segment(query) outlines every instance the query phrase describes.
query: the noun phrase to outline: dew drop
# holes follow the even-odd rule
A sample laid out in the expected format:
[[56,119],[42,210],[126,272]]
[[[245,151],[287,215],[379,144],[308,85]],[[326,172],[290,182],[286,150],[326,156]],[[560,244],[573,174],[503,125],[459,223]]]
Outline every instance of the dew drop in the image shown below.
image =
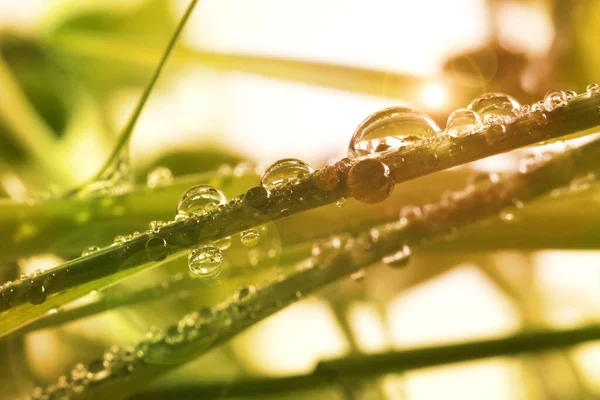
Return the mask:
[[517,113],[520,108],[519,102],[511,96],[501,93],[492,92],[484,94],[474,99],[467,107],[469,109],[480,115],[485,125],[488,125],[492,123],[498,123],[497,119],[499,117],[504,120],[513,117]]
[[395,182],[387,165],[376,159],[365,159],[355,164],[348,173],[347,182],[348,188],[355,199],[365,203],[376,203],[381,202],[389,197],[394,187]]
[[243,285],[237,289],[234,295],[234,299],[238,302],[243,302],[248,300],[255,294],[256,290],[255,286],[249,285]]
[[88,256],[100,250],[100,248],[96,246],[90,246],[82,251],[81,256],[84,257]]
[[167,241],[163,238],[158,236],[153,236],[146,241],[145,248],[146,253],[149,259],[153,261],[162,261],[167,257],[168,253]]
[[122,244],[128,241],[126,237],[122,235],[119,235],[115,237],[113,243],[116,244]]
[[588,97],[600,93],[600,86],[596,83],[589,83],[586,88],[586,92]]
[[321,190],[326,191],[330,191],[336,188],[340,181],[336,168],[332,166],[328,166],[319,170],[315,175],[314,184]]
[[166,333],[165,340],[168,344],[173,344],[171,345],[182,343],[184,339],[184,335],[182,331],[179,329],[178,325],[172,325],[167,329]]
[[559,108],[563,108],[568,106],[567,95],[562,91],[556,90],[547,92],[544,98],[544,107],[546,111],[551,112]]
[[259,241],[260,235],[257,229],[249,229],[244,231],[241,234],[241,241],[244,246],[249,247],[253,247],[257,245]]
[[577,96],[577,93],[575,91],[571,90],[566,90],[564,92],[566,96],[567,100],[571,99]]
[[177,206],[177,214],[185,216],[196,214],[201,214],[210,211],[218,206],[226,203],[226,198],[220,190],[208,185],[197,185],[187,190],[182,196]]
[[167,224],[163,221],[159,221],[155,220],[149,223],[148,228],[151,232],[158,233],[162,227],[166,225]]
[[188,265],[191,272],[198,277],[209,278],[217,276],[222,271],[224,264],[224,257],[221,250],[216,247],[211,245],[195,248],[190,251],[188,258]]
[[402,249],[393,254],[386,256],[382,258],[382,262],[391,267],[395,268],[399,268],[403,267],[407,265],[410,259],[411,253],[411,248],[407,245],[403,245]]
[[173,179],[173,175],[170,169],[162,166],[159,166],[148,172],[146,182],[148,187],[153,188],[163,187],[168,185],[172,183]]
[[425,139],[431,138],[440,130],[436,123],[427,115],[419,111],[409,107],[391,107],[378,111],[371,115],[360,124],[354,132],[349,144],[348,153],[348,158],[354,158],[386,150],[390,148],[396,148],[413,144]]
[[470,109],[463,108],[454,111],[448,118],[446,125],[446,131],[448,135],[454,138],[470,135],[483,127],[480,115],[476,112]]
[[305,162],[301,160],[292,158],[287,158],[276,161],[267,168],[261,178],[261,185],[267,189],[270,190],[274,188],[279,187],[287,183],[292,183],[299,180],[313,172],[313,169]]
[[259,210],[263,210],[269,205],[270,201],[270,192],[263,186],[257,186],[252,188],[247,191],[244,197],[244,202],[250,207]]
[[27,290],[27,297],[30,303],[34,305],[38,305],[43,303],[46,299],[47,295],[45,287],[43,285],[32,283]]

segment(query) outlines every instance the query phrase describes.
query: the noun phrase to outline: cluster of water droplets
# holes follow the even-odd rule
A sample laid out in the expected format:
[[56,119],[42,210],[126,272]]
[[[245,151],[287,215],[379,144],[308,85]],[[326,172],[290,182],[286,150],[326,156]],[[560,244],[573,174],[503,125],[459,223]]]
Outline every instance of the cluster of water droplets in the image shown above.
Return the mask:
[[0,312],[9,308],[12,306],[12,300],[15,288],[16,287],[26,285],[25,296],[26,299],[30,304],[37,305],[44,303],[48,294],[45,284],[37,283],[34,279],[43,273],[43,271],[39,269],[31,273],[25,274],[21,274],[17,279],[13,280],[7,281],[0,285]]

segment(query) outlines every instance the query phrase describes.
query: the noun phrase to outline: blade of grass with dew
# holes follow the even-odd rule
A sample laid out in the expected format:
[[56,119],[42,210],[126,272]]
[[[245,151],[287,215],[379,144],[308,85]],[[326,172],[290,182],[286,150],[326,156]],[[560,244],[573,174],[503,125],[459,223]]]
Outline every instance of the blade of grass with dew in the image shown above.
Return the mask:
[[[569,151],[554,157],[529,171],[510,175],[498,181],[481,184],[458,193],[453,205],[442,201],[431,207],[420,217],[410,219],[406,224],[388,225],[377,227],[378,234],[374,240],[372,229],[346,241],[341,245],[299,264],[294,273],[272,282],[266,282],[251,290],[245,288],[244,296],[238,292],[214,308],[214,318],[194,330],[194,335],[182,342],[159,342],[146,350],[146,359],[125,376],[110,373],[77,395],[100,399],[108,393],[120,393],[125,397],[133,393],[150,380],[173,369],[177,365],[195,358],[250,326],[309,293],[353,272],[376,263],[387,254],[392,254],[404,245],[415,246],[444,235],[450,230],[479,221],[487,216],[495,215],[510,204],[514,197],[529,201],[571,181],[575,177],[598,169],[597,160],[600,150],[600,140],[581,147],[577,152]],[[177,360],[176,364],[147,364],[147,360]],[[573,166],[565,173],[557,174],[556,171],[563,171],[565,166]]]
[[[100,178],[119,158],[123,149],[128,144],[136,124],[157,81],[179,37],[196,5],[199,0],[191,0],[179,22],[172,37],[171,38],[150,79],[127,122],[124,128],[118,138],[114,149],[104,164],[100,168],[99,172],[92,178],[90,183]],[[78,188],[66,194],[67,196],[72,195],[78,191]]]
[[[252,198],[238,197],[203,216],[173,222],[156,232],[140,234],[119,245],[105,248],[92,256],[80,258],[31,278],[31,282],[11,285],[10,291],[4,290],[4,310],[14,308],[27,301],[27,289],[31,284],[40,285],[45,288],[47,295],[52,295],[76,286],[111,275],[115,271],[136,268],[148,262],[145,252],[145,242],[155,235],[164,239],[168,254],[174,254],[198,244],[232,235],[250,228],[263,221],[265,217],[272,221],[334,202],[347,195],[349,190],[344,179],[333,190],[320,188],[318,183],[323,169],[300,180],[292,190],[273,189],[260,211],[251,206]],[[381,153],[371,159],[379,159],[391,168],[395,181],[401,182],[438,171],[483,157],[543,140],[596,126],[600,119],[596,110],[600,95],[589,98],[585,95],[573,98],[567,108],[556,110],[543,116],[544,124],[539,124],[537,113],[515,121],[502,127],[501,141],[489,141],[489,133],[497,134],[496,126],[491,126],[475,134],[440,143],[436,140],[430,142],[424,141],[423,145]],[[354,163],[360,162],[359,158],[345,165],[335,173],[345,175]],[[593,153],[597,141],[581,148]],[[543,186],[547,182],[535,182],[535,187]],[[428,162],[433,154],[436,163]],[[573,171],[563,171],[564,176]]]

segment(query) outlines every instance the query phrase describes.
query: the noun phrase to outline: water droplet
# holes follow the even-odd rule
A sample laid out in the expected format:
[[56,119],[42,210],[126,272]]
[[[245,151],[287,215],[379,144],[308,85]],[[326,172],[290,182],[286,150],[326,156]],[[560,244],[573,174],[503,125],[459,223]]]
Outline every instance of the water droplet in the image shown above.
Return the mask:
[[195,275],[201,277],[209,278],[217,276],[222,271],[224,264],[224,257],[220,249],[212,245],[209,245],[193,249],[192,249],[188,257],[188,265],[191,272]]
[[336,188],[340,181],[336,168],[332,166],[327,166],[316,172],[314,180],[315,185],[321,190],[326,191],[330,191]]
[[556,90],[547,92],[544,98],[544,107],[549,113],[559,108],[567,107],[568,103],[566,94],[562,91]]
[[575,91],[571,90],[566,90],[565,93],[567,100],[572,99],[572,98],[577,96],[577,93]]
[[184,336],[183,332],[179,329],[178,325],[173,325],[168,328],[166,332],[165,341],[169,344],[178,344],[183,342],[184,338]]
[[45,287],[43,285],[32,283],[27,290],[27,297],[30,303],[34,305],[38,305],[43,303],[46,299],[47,295]]
[[345,197],[340,197],[335,203],[336,206],[340,208],[344,206],[345,205],[347,201]]
[[126,237],[122,235],[119,235],[115,237],[113,243],[116,244],[122,244],[128,241]]
[[352,167],[348,173],[347,182],[348,188],[355,199],[367,203],[378,203],[388,198],[392,191],[395,183],[388,166],[376,159],[366,159],[360,161]]
[[503,221],[508,222],[513,222],[515,219],[515,214],[509,210],[504,210],[500,213],[500,217]]
[[244,202],[250,207],[259,210],[263,210],[269,205],[270,201],[270,192],[263,186],[257,186],[252,188],[247,191],[244,198]]
[[91,246],[83,250],[81,256],[84,257],[88,256],[98,251],[100,248],[96,246]]
[[253,247],[257,245],[259,241],[260,235],[257,229],[249,229],[244,231],[241,234],[241,241],[244,246],[249,247]]
[[411,250],[409,246],[405,245],[402,248],[402,249],[393,254],[386,256],[382,258],[382,262],[391,267],[400,268],[406,266],[410,259],[411,254]]
[[155,220],[149,223],[148,227],[151,232],[158,233],[162,227],[166,225],[167,224],[163,221],[159,221]]
[[600,86],[596,83],[589,83],[586,88],[586,92],[588,97],[600,93]]
[[292,158],[278,160],[267,168],[261,178],[261,185],[270,190],[271,189],[278,187],[287,183],[293,183],[303,178],[313,172],[313,169],[305,162],[301,160]]
[[236,291],[234,295],[235,300],[239,302],[243,302],[248,300],[255,294],[256,290],[255,286],[249,285],[244,285],[239,287]]
[[226,198],[220,190],[208,185],[197,185],[187,190],[182,196],[177,206],[177,214],[185,216],[207,212],[217,207],[226,203]]
[[223,238],[215,240],[211,243],[212,245],[222,251],[227,250],[231,245],[232,241],[230,236],[228,236]]
[[147,180],[146,180],[148,187],[153,188],[163,187],[168,185],[172,183],[173,179],[173,175],[170,169],[162,166],[159,166],[150,171],[147,175]]
[[482,128],[483,125],[479,114],[470,109],[463,108],[454,111],[448,118],[446,125],[446,130],[448,135],[454,138],[460,137],[472,134]]
[[166,240],[163,237],[155,236],[148,239],[145,246],[145,250],[147,255],[150,260],[155,261],[161,261],[165,259],[168,254],[168,249]]
[[480,115],[485,125],[491,124],[492,122],[498,124],[497,117],[501,117],[503,120],[514,117],[520,108],[519,102],[511,96],[501,93],[486,93],[474,99],[467,107]]
[[151,326],[148,330],[146,334],[146,339],[147,339],[149,343],[154,344],[159,342],[163,340],[164,339],[164,335],[163,331],[159,328],[155,326]]
[[390,148],[396,148],[413,144],[419,141],[433,137],[440,130],[436,123],[427,115],[414,109],[407,107],[391,107],[376,112],[363,121],[354,132],[349,144],[348,151],[348,157],[353,158],[386,150]]
[[351,279],[357,282],[364,280],[364,279],[366,276],[366,270],[363,268],[360,269],[354,272],[350,275]]
[[402,226],[406,226],[411,220],[415,220],[421,217],[422,216],[422,212],[420,208],[416,206],[403,206],[400,212],[400,225]]

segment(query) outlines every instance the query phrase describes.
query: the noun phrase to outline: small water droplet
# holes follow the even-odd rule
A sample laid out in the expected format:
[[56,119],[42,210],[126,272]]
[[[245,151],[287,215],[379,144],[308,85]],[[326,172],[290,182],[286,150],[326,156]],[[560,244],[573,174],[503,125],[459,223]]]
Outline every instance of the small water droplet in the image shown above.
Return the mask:
[[168,249],[166,240],[164,238],[157,236],[153,236],[146,241],[145,250],[147,255],[150,260],[155,261],[161,261],[165,259],[168,255]]
[[506,126],[498,124],[494,124],[489,126],[485,133],[486,141],[490,144],[494,144],[503,141],[506,137]]
[[162,166],[158,166],[152,170],[147,174],[147,178],[146,180],[148,187],[153,188],[163,187],[168,185],[172,183],[173,179],[173,175],[170,169]]
[[498,116],[507,123],[506,119],[513,119],[520,107],[519,102],[511,96],[501,93],[486,93],[474,99],[467,107],[469,109],[479,114],[481,117],[485,125],[498,124]]
[[348,151],[348,158],[354,158],[386,150],[390,148],[398,148],[403,146],[411,145],[422,140],[434,137],[440,130],[436,123],[427,115],[417,110],[407,107],[391,107],[378,111],[371,115],[360,124],[354,132],[349,144]]
[[250,207],[259,210],[263,210],[269,205],[270,201],[270,192],[263,186],[257,186],[253,187],[247,191],[244,198],[244,202]]
[[43,303],[46,299],[47,295],[45,287],[43,285],[32,283],[27,290],[27,297],[30,303],[34,305],[38,305]]
[[336,188],[340,181],[337,170],[334,166],[327,166],[316,172],[314,180],[315,185],[321,190],[326,191],[330,191]]
[[197,185],[187,190],[182,196],[177,206],[177,214],[185,216],[196,214],[201,214],[209,211],[217,207],[226,203],[226,198],[220,190],[208,185]]
[[544,98],[544,107],[546,111],[551,112],[559,108],[563,108],[568,106],[567,96],[564,91],[556,90],[547,92]]
[[388,166],[376,159],[366,159],[360,161],[352,167],[348,173],[347,182],[348,188],[354,198],[362,202],[369,203],[377,203],[382,201],[389,197],[394,187],[395,183]]
[[211,245],[200,247],[191,250],[188,257],[188,265],[191,272],[198,277],[209,278],[217,276],[222,270],[224,266],[224,257],[220,249]]
[[336,206],[340,208],[344,206],[345,205],[347,201],[345,197],[340,197],[335,203]]
[[237,289],[234,295],[235,300],[238,302],[243,302],[248,300],[255,294],[256,290],[255,286],[249,285],[243,285]]
[[350,275],[351,279],[357,282],[364,280],[364,279],[366,276],[366,270],[363,268],[360,269],[354,272]]
[[470,109],[463,108],[454,111],[448,118],[446,125],[446,131],[448,135],[454,138],[470,135],[481,129],[483,125],[479,114]]
[[515,215],[512,211],[508,210],[503,210],[502,212],[501,210],[500,217],[501,219],[506,222],[513,222],[515,219]]
[[113,243],[116,244],[122,244],[128,241],[126,237],[122,235],[119,235],[115,237]]
[[81,256],[84,257],[88,256],[100,250],[100,248],[96,246],[90,246],[82,251]]
[[159,328],[155,326],[151,326],[148,330],[146,334],[146,338],[148,342],[154,344],[159,342],[163,340],[164,339],[164,335],[163,331]]
[[287,183],[293,183],[309,175],[314,170],[307,163],[301,160],[292,158],[288,158],[279,160],[267,167],[261,179],[261,185],[270,190],[274,188],[279,187]]
[[177,344],[182,343],[184,339],[184,335],[177,325],[172,325],[167,329],[165,337],[165,341],[169,344]]
[[244,246],[249,247],[253,247],[257,245],[259,241],[260,235],[257,229],[249,229],[244,231],[241,234],[241,241]]
[[596,83],[591,83],[587,85],[586,90],[587,96],[589,97],[596,94],[600,93],[600,86]]
[[155,220],[149,223],[148,228],[151,232],[158,233],[162,227],[166,225],[167,224],[163,221],[159,221]]
[[402,226],[406,226],[411,220],[415,220],[421,217],[422,216],[422,212],[420,208],[416,206],[403,206],[400,212],[400,225]]
[[409,246],[405,245],[402,248],[402,249],[393,254],[386,256],[382,258],[382,262],[391,267],[395,268],[399,268],[403,267],[407,265],[410,259],[411,254],[411,250]]
[[565,92],[564,90],[567,100],[571,99],[577,96],[577,93],[575,91],[571,90],[566,90]]

